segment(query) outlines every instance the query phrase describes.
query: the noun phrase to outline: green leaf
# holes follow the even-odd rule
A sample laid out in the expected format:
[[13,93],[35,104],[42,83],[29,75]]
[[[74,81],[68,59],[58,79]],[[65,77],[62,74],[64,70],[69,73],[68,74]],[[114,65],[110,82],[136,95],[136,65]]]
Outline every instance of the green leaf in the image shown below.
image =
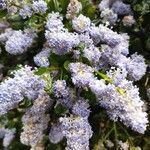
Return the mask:
[[49,71],[48,70],[48,69],[44,67],[40,67],[42,68],[38,68],[35,72],[36,75],[41,75]]
[[69,70],[69,67],[70,61],[66,60],[64,63],[64,65],[63,65],[66,70]]
[[7,15],[7,11],[5,10],[0,10],[0,18],[2,18],[6,16]]
[[58,102],[55,106],[54,110],[55,114],[60,115],[64,114],[65,112],[66,114],[67,109],[60,104]]

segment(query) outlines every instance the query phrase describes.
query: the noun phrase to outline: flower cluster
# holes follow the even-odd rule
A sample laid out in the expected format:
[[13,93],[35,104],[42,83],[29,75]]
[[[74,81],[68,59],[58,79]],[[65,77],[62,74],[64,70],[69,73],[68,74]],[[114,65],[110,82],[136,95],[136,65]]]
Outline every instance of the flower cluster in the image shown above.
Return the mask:
[[47,29],[45,33],[45,36],[47,40],[48,45],[52,50],[55,54],[59,55],[63,55],[71,51],[73,47],[76,47],[79,43],[79,38],[77,34],[75,33],[69,33],[67,29],[63,28],[62,19],[59,15],[58,13],[53,13],[48,15],[48,20],[46,24]]
[[22,7],[19,11],[19,13],[22,18],[25,19],[28,17],[30,18],[33,14],[34,13],[45,13],[46,12],[48,8],[47,7],[47,3],[43,0],[40,0],[36,1],[32,1],[34,2],[30,4],[26,4],[26,3],[22,5],[21,3],[21,7]]
[[92,79],[94,78],[94,74],[93,76],[94,69],[91,67],[85,64],[79,63],[71,63],[69,66],[70,71],[72,76],[72,82],[78,87],[83,87],[83,88],[88,86],[91,78]]
[[50,64],[49,60],[48,57],[49,59],[50,50],[45,48],[46,49],[44,49],[35,56],[34,57],[34,61],[37,66],[42,67],[48,67]]
[[128,21],[123,18],[123,24],[126,26],[132,26],[135,22],[134,18],[133,18],[131,9],[129,4],[122,3],[124,2],[121,0],[109,1],[111,0],[102,0],[99,5],[99,9],[101,12],[101,18],[103,18],[103,22],[105,23],[108,22],[112,25],[114,25],[117,21],[119,16],[130,17],[130,19],[128,19]]
[[88,122],[87,119],[87,118],[76,116],[71,115],[70,117],[63,117],[59,118],[59,123],[53,125],[52,127],[49,135],[50,141],[54,143],[58,143],[64,136],[67,140],[67,145],[66,150],[79,150],[77,149],[89,150],[89,140],[91,137],[93,133],[91,127]]
[[[61,145],[61,141],[67,143],[62,146],[66,145],[66,150],[89,150],[93,145],[89,147],[89,141],[93,134],[95,122],[91,122],[99,117],[101,117],[101,107],[106,111],[109,118],[114,122],[119,121],[128,127],[137,132],[143,134],[146,130],[148,123],[148,115],[144,109],[145,104],[140,95],[139,89],[136,84],[145,74],[147,69],[147,65],[143,56],[136,53],[130,53],[129,48],[130,38],[128,34],[120,32],[118,28],[114,28],[108,24],[115,25],[121,17],[124,26],[132,26],[135,22],[130,5],[123,2],[123,0],[101,0],[99,7],[101,14],[102,21],[98,18],[96,18],[99,13],[97,9],[95,1],[84,1],[72,0],[68,1],[30,0],[32,1],[12,0],[8,1],[0,0],[0,7],[4,13],[6,8],[10,16],[6,16],[2,19],[8,19],[10,27],[4,30],[0,28],[0,47],[1,55],[5,54],[3,59],[0,60],[0,64],[4,65],[4,78],[0,84],[0,114],[5,116],[8,111],[11,110],[17,113],[15,117],[19,120],[18,115],[21,111],[23,128],[20,137],[21,143],[31,147],[31,149],[40,150],[46,149],[45,145],[51,146],[52,143]],[[14,136],[14,131],[13,133],[8,129],[0,128],[0,138],[3,138],[3,144],[6,149]],[[10,78],[8,70],[13,68],[18,63],[23,64],[10,73]],[[83,14],[87,8],[89,12],[97,12],[92,18],[89,14]],[[147,84],[147,96],[150,97],[150,90]],[[49,134],[49,141],[43,140]],[[21,23],[17,26],[14,26],[14,22]],[[16,62],[9,63],[14,57]],[[97,123],[100,131],[102,126]],[[97,141],[98,149],[101,142]],[[82,3],[86,3],[82,10]],[[111,130],[104,139],[111,134]],[[5,58],[8,58],[8,67]],[[94,133],[94,139],[98,135]],[[117,129],[113,126],[112,131]],[[124,144],[120,142],[120,147]],[[68,6],[64,8],[63,4]]]
[[32,100],[36,99],[40,91],[44,89],[45,85],[45,81],[40,78],[39,76],[35,75],[34,74],[34,70],[31,70],[31,67],[27,66],[25,66],[20,69],[13,72],[13,74],[14,78],[9,78],[5,80],[0,85],[0,114],[4,114],[5,113],[9,110],[17,107],[19,102],[20,102],[25,98],[23,97],[27,97]]
[[21,54],[27,51],[28,48],[32,45],[34,37],[37,35],[33,34],[30,30],[25,30],[24,32],[20,30],[16,31],[8,30],[6,32],[0,35],[0,39],[1,39],[0,41],[5,42],[5,50],[9,53],[13,55]]
[[2,137],[3,141],[3,148],[4,146],[7,150],[7,148],[10,144],[14,138],[16,136],[14,135],[16,131],[14,130],[16,129],[14,129],[0,128],[0,140]]
[[73,19],[72,22],[73,29],[77,31],[78,32],[82,32],[80,33],[87,31],[89,29],[91,22],[91,20],[90,19],[86,17],[81,14],[82,15],[80,15],[76,18]]
[[46,113],[50,108],[53,103],[53,101],[49,96],[48,94],[42,91],[39,95],[37,99],[34,102],[32,107],[27,109],[23,117],[22,116],[23,128],[23,132],[21,134],[20,139],[22,143],[26,145],[30,145],[33,148],[38,147],[38,145],[42,143],[42,140],[44,136],[44,131],[47,129],[50,118],[49,114],[46,114]]
[[[147,118],[147,113],[143,111],[143,107],[144,103],[140,98],[139,95],[139,91],[137,87],[133,85],[132,81],[130,81],[126,80],[127,72],[122,72],[118,70],[118,71],[113,72],[113,70],[109,72],[108,73],[107,81],[111,82],[107,85],[105,81],[103,80],[99,80],[95,78],[92,72],[88,71],[89,70],[89,66],[82,64],[77,63],[73,63],[70,65],[70,69],[72,74],[72,80],[75,85],[80,86],[80,84],[78,81],[83,82],[81,86],[86,86],[90,88],[93,93],[95,93],[95,94],[100,105],[105,108],[110,118],[111,119],[115,121],[119,119],[126,125],[131,127],[134,130],[140,133],[144,133],[146,129],[148,121]],[[83,76],[80,75],[85,75],[83,79]],[[77,79],[77,81],[74,79],[78,78]]]
[[45,13],[48,8],[47,7],[47,3],[43,0],[39,0],[37,1],[33,1],[32,8],[35,13]]
[[59,101],[64,107],[71,108],[73,105],[73,98],[70,90],[71,90],[68,86],[67,88],[66,81],[64,80],[58,80],[54,82],[53,87],[54,93],[57,99],[58,99],[58,103]]
[[82,6],[80,2],[77,0],[70,0],[70,2],[67,8],[67,11],[66,18],[71,19],[72,19],[82,10]]
[[67,145],[66,150],[76,150],[80,149],[89,150],[89,140],[91,137],[93,132],[92,131],[91,127],[88,122],[86,118],[73,116],[69,116],[71,117],[63,117],[59,118],[59,120],[62,126],[62,132],[65,137],[66,137],[67,141]]
[[83,99],[84,98],[79,98],[77,102],[73,105],[72,112],[72,113],[81,117],[86,118],[87,117],[88,119],[90,112],[90,108],[89,110],[90,105],[88,104],[87,100]]

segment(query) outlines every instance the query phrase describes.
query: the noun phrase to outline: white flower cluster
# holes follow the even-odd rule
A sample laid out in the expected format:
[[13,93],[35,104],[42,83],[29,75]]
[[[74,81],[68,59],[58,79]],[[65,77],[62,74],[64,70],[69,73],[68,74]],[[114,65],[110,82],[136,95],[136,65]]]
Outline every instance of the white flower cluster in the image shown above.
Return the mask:
[[82,7],[81,2],[80,2],[77,0],[70,0],[70,2],[67,8],[67,11],[66,18],[71,19],[73,19],[82,9]]
[[76,30],[76,31],[81,33],[87,31],[89,28],[91,24],[91,20],[90,19],[86,17],[81,14],[79,16],[74,18],[72,21],[72,25],[74,30]]

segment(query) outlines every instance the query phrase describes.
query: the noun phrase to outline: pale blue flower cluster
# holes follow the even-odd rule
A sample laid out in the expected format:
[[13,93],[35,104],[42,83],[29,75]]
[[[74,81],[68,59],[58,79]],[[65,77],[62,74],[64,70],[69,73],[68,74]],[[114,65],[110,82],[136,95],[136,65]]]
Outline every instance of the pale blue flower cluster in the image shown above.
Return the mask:
[[32,8],[35,13],[45,13],[48,8],[47,7],[47,3],[43,0],[39,0],[37,1],[33,1]]
[[58,102],[59,102],[64,106],[68,108],[71,108],[73,105],[73,98],[71,93],[71,89],[68,87],[67,86],[66,81],[64,80],[58,80],[53,83],[53,88],[56,99],[57,97]]
[[27,51],[28,48],[32,45],[33,41],[33,37],[26,33],[22,33],[24,32],[20,30],[16,31],[14,31],[12,35],[9,37],[8,38],[7,42],[6,40],[5,48],[7,52],[13,55],[21,54]]
[[120,15],[124,15],[131,14],[131,10],[130,5],[126,4],[121,1],[116,1],[112,4],[111,8],[116,14]]
[[[125,4],[122,0],[116,0],[112,1],[108,0],[102,0],[99,5],[99,7],[98,5],[100,12],[101,10],[101,18],[103,18],[103,23],[107,23],[108,22],[111,24],[109,25],[113,25],[119,20],[118,17],[121,16],[128,16],[132,15],[132,12],[129,4]],[[129,26],[133,25],[135,22],[132,21],[133,20],[135,19],[133,19],[131,20],[130,24]]]
[[[109,79],[109,84],[106,84],[106,81],[101,79],[102,80],[99,80],[95,77],[94,76],[93,72],[87,71],[92,68],[84,64],[80,63],[72,63],[71,62],[70,69],[72,76],[72,81],[76,86],[80,86],[81,81],[84,88],[85,86],[91,89],[91,91],[95,94],[100,105],[101,106],[105,108],[111,120],[117,121],[118,119],[124,123],[126,125],[130,127],[134,130],[140,133],[144,133],[146,129],[148,121],[147,114],[147,113],[143,111],[143,108],[144,102],[140,100],[139,93],[139,89],[135,86],[134,86],[132,81],[130,81],[126,80],[127,75],[127,71],[125,70],[120,70],[119,67],[116,71],[113,67],[107,74]],[[90,73],[90,77],[84,74]],[[83,75],[83,74],[87,77],[83,77],[79,75]],[[76,82],[77,78],[80,82]]]
[[89,150],[89,140],[92,136],[93,133],[90,125],[88,122],[87,118],[79,117],[70,115],[72,116],[68,117],[63,117],[59,118],[59,120],[61,124],[62,129],[62,133],[67,140],[67,145],[66,150],[78,150],[80,149],[85,150]]
[[24,5],[22,9],[19,10],[19,15],[24,19],[26,19],[28,16],[30,18],[31,17],[33,12],[32,11],[31,7],[27,5]]
[[136,52],[135,54],[131,55],[131,57],[128,62],[127,64],[127,68],[126,66],[128,73],[128,74],[131,80],[135,80],[136,81],[141,79],[146,72],[147,65],[145,64],[145,60],[142,55],[138,55]]
[[6,30],[5,28],[5,32],[0,34],[0,42],[4,44],[5,44],[6,40],[7,41],[10,36],[12,36],[12,35],[14,32],[15,31],[10,28],[7,28]]
[[6,1],[4,0],[0,0],[0,10],[2,10],[6,9]]
[[15,131],[16,133],[15,129],[1,128],[0,129],[0,139],[3,139],[3,146],[6,150],[7,148],[10,144],[14,138],[15,136]]
[[3,81],[0,85],[0,114],[4,114],[5,113],[9,110],[17,107],[19,102],[20,102],[26,97],[32,100],[36,99],[40,91],[44,89],[45,85],[45,81],[38,76],[36,75],[34,75],[34,70],[32,70],[32,68],[28,66],[25,66],[18,70],[14,71],[13,76],[15,77],[13,78],[9,78]]
[[93,72],[94,74],[94,69],[91,67],[85,64],[83,64],[79,62],[75,63],[70,63],[69,68],[69,69],[71,73],[72,78],[72,82],[78,87],[83,87],[83,88],[88,86],[91,79],[95,78],[94,77]]
[[68,30],[64,28],[63,29],[62,18],[58,13],[51,13],[53,14],[49,14],[48,19],[46,24],[46,28],[49,29],[45,31],[45,37],[47,40],[48,46],[53,49],[52,50],[55,54],[62,55],[63,55],[71,51],[73,50],[71,49],[75,47],[80,43],[79,38],[77,33],[74,33],[68,32]]
[[99,62],[99,60],[101,56],[101,53],[98,48],[93,45],[88,46],[90,47],[85,47],[83,51],[83,56],[87,58],[88,60],[94,64],[100,63]]
[[117,45],[121,42],[122,38],[122,36],[116,32],[113,31],[107,27],[101,24],[100,23],[99,27],[91,26],[91,29],[90,27],[89,32],[94,41],[95,44],[98,44],[99,42],[103,42],[107,44],[112,47],[116,46]]
[[49,138],[50,142],[55,144],[61,141],[64,137],[64,135],[62,133],[62,128],[61,123],[57,122],[59,123],[54,123],[51,127],[49,134]]
[[47,19],[46,26],[47,30],[51,31],[52,33],[54,30],[58,31],[62,30],[64,26],[62,20],[63,22],[63,17],[57,12],[51,12],[53,13],[49,13]]
[[88,122],[87,118],[82,117],[78,116],[70,115],[70,117],[60,117],[58,123],[52,125],[49,135],[49,138],[52,143],[56,143],[60,142],[63,138],[64,136],[67,140],[67,147],[64,149],[69,150],[78,150],[80,149],[85,150],[89,150],[89,140],[92,136],[93,133],[90,124]]
[[20,139],[23,144],[31,146],[33,148],[35,148],[43,139],[44,135],[44,131],[47,129],[50,118],[49,114],[46,114],[47,110],[49,110],[52,104],[53,104],[53,100],[50,98],[48,94],[43,91],[39,94],[39,95],[37,99],[34,102],[32,107],[27,109],[23,117],[22,116],[23,128],[23,132],[21,134]]
[[59,55],[63,55],[71,51],[73,47],[76,47],[79,43],[78,35],[74,33],[71,33],[67,31],[58,31],[60,32],[55,31],[57,32],[53,31],[55,32],[46,31],[45,36],[47,40],[47,42],[50,48],[52,48],[53,52]]
[[72,112],[72,113],[81,117],[86,118],[87,117],[88,119],[90,112],[90,108],[89,110],[90,105],[88,104],[87,100],[83,99],[84,98],[79,98],[77,102],[73,105]]
[[103,18],[102,22],[105,23],[107,23],[109,21],[110,24],[112,25],[116,23],[118,18],[118,15],[115,13],[114,13],[112,9],[107,8],[105,9],[101,12],[100,17]]
[[[123,52],[123,53],[119,50],[121,50],[120,46],[118,47],[112,48],[108,46],[104,46],[106,47],[103,47],[102,59],[105,60],[107,60],[107,64],[108,63],[113,66],[116,66],[122,69],[125,69],[127,72],[130,79],[131,80],[136,81],[141,79],[146,72],[147,65],[145,63],[145,58],[144,60],[143,56],[139,55],[136,53],[132,55],[130,56],[132,57],[127,57],[122,53],[128,54],[128,52]],[[123,46],[122,44],[121,47]]]
[[45,48],[35,56],[34,57],[34,62],[37,66],[42,67],[48,67],[50,64],[49,60],[50,50],[47,48]]
[[29,18],[35,13],[46,13],[47,9],[48,9],[47,4],[44,0],[38,0],[36,1],[31,1],[32,3],[21,2],[20,7],[21,7],[23,8],[19,9],[19,15],[24,19]]

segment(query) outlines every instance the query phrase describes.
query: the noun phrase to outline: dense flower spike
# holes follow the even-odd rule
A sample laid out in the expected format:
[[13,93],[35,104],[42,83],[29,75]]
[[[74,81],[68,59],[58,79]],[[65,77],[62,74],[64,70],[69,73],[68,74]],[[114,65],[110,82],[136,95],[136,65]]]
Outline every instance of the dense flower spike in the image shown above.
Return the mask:
[[37,66],[42,67],[48,67],[50,64],[49,60],[48,57],[49,59],[50,50],[48,49],[43,49],[42,51],[35,56],[34,57],[34,61]]
[[54,53],[59,55],[63,55],[71,51],[73,47],[76,47],[79,43],[78,35],[74,33],[71,33],[67,31],[61,31],[59,32],[55,31],[57,32],[53,31],[55,32],[46,31],[45,35],[48,43],[49,47],[52,48],[52,49]]
[[47,3],[43,0],[39,0],[37,1],[33,1],[32,8],[34,11],[34,12],[39,13],[45,13],[48,8],[47,7]]
[[94,73],[94,69],[85,64],[79,63],[71,63],[69,66],[70,71],[72,76],[72,82],[78,87],[83,87],[83,88],[88,86],[88,85],[91,79],[92,80],[94,78],[93,71]]
[[4,146],[7,150],[7,148],[10,144],[14,138],[15,137],[14,133],[15,135],[15,129],[14,129],[0,128],[0,139],[3,138],[3,148]]
[[116,13],[120,15],[126,15],[131,13],[130,5],[125,4],[121,1],[117,1],[113,3],[112,6],[112,10]]
[[116,87],[111,84],[106,85],[98,80],[96,84],[96,79],[94,84],[98,86],[96,86],[91,82],[90,86],[92,91],[96,94],[97,98],[98,99],[101,106],[105,108],[111,120],[117,121],[119,119],[126,125],[131,127],[134,130],[140,133],[144,133],[146,129],[148,121],[146,112],[144,112],[142,107],[143,107],[144,102],[140,100],[138,88],[135,86],[133,86],[133,83],[125,79]]
[[104,42],[109,45],[109,46],[114,47],[120,43],[122,39],[122,36],[116,32],[112,31],[112,30],[105,26],[100,24],[99,27],[92,26],[89,30],[89,32],[93,39],[96,45],[97,44],[100,42]]
[[70,0],[70,2],[67,8],[67,11],[66,18],[71,19],[72,19],[82,10],[82,6],[81,2],[80,2],[77,0]]
[[21,54],[27,51],[27,47],[28,48],[32,45],[33,39],[33,37],[30,37],[28,34],[24,33],[20,30],[19,31],[15,31],[12,35],[13,36],[10,36],[6,42],[5,48],[7,52],[14,55]]
[[21,9],[20,9],[19,13],[22,18],[25,19],[28,17],[31,17],[32,15],[32,10],[30,6],[26,5]]
[[2,10],[6,9],[6,1],[5,0],[1,0],[0,3],[0,10]]
[[5,80],[5,81],[0,84],[0,114],[4,114],[5,113],[9,110],[17,107],[18,103],[23,100],[24,97],[28,97],[30,99],[34,100],[38,95],[40,91],[44,89],[45,85],[45,84],[44,80],[40,79],[41,78],[36,75],[34,75],[34,70],[31,70],[31,67],[27,66],[25,66],[18,70],[14,71],[14,78],[9,78]]
[[61,15],[57,12],[56,13],[52,12],[53,13],[49,13],[48,16],[46,24],[46,27],[48,30],[53,32],[54,30],[58,31],[63,29],[64,26],[62,21],[63,19]]
[[136,81],[141,79],[142,77],[146,72],[147,65],[145,63],[145,58],[144,60],[143,56],[139,55],[138,56],[136,52],[135,54],[131,55],[131,59],[130,59],[128,64],[127,65],[127,69],[129,76],[131,80],[135,80]]
[[56,97],[57,99],[58,97],[58,102],[59,102],[64,106],[68,108],[71,108],[73,105],[73,98],[72,100],[73,96],[72,97],[70,89],[68,86],[67,88],[66,81],[64,80],[58,80],[54,82],[53,87],[54,93]]
[[[101,10],[101,16],[103,20],[103,23],[107,23],[107,21],[112,25],[116,24],[117,21],[119,21],[118,16],[125,16],[125,18],[127,14],[128,15],[132,16],[133,19],[131,20],[135,20],[134,19],[132,15],[132,12],[130,7],[131,6],[122,2],[124,1],[120,0],[102,0],[99,5],[99,7],[98,5],[100,12]],[[131,21],[131,23],[126,23],[128,24],[124,23],[126,24],[122,23],[126,26],[126,25],[128,26],[130,26],[135,23]]]
[[4,33],[1,33],[0,36],[0,42],[4,44],[6,42],[11,35],[12,37],[12,35],[14,32],[15,31],[10,28],[7,28]]
[[117,14],[112,11],[112,10],[108,8],[102,11],[100,16],[103,18],[103,23],[107,23],[109,20],[109,22],[111,25],[115,24],[118,18]]
[[87,117],[88,119],[90,112],[89,106],[90,107],[87,101],[88,100],[82,99],[84,98],[79,98],[78,100],[74,105],[72,109],[72,113],[81,117],[85,117],[83,118]]
[[91,137],[93,132],[92,131],[90,124],[89,124],[87,119],[82,117],[71,116],[69,117],[61,117],[59,120],[62,125],[62,132],[65,137],[66,137],[67,141],[67,145],[66,150],[78,150],[80,149],[85,150],[89,150],[89,140]]
[[47,110],[49,110],[52,104],[53,104],[53,100],[46,94],[48,93],[42,92],[38,95],[40,96],[34,101],[34,103],[32,107],[27,109],[25,114],[22,118],[23,126],[23,131],[20,138],[21,142],[26,145],[30,145],[33,149],[35,147],[40,143],[41,143],[44,136],[44,134],[43,132],[47,129],[50,118],[49,114],[46,114]]
[[52,125],[51,128],[49,135],[49,140],[53,143],[55,144],[59,142],[63,139],[64,135],[62,133],[62,127],[61,123],[56,123]]
[[99,6],[100,11],[102,11],[108,8],[109,8],[110,4],[110,0],[102,0],[99,5],[98,8]]
[[72,20],[72,22],[74,30],[78,31],[76,32],[82,32],[80,33],[87,31],[89,28],[91,23],[90,19],[86,17],[81,14],[82,15],[80,15]]
[[90,47],[85,47],[83,51],[83,56],[87,58],[88,60],[94,64],[100,63],[99,62],[99,60],[101,56],[101,53],[98,48],[93,45],[88,46]]

